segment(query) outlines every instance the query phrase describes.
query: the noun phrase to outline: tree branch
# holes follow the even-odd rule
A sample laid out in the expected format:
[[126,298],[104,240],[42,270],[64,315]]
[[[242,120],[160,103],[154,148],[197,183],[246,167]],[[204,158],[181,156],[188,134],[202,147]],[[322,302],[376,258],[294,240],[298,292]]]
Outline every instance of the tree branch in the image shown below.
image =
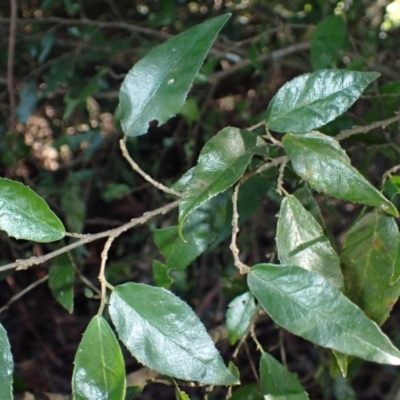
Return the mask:
[[372,130],[378,128],[384,128],[388,125],[389,125],[398,121],[400,121],[400,113],[392,117],[381,121],[377,121],[368,125],[364,126],[356,126],[350,129],[340,131],[340,133],[335,136],[336,141],[340,141],[346,139],[354,135],[362,133],[364,134],[367,133]]
[[37,257],[33,257],[23,260],[17,260],[17,261],[0,267],[0,272],[16,268],[17,270],[26,269],[34,265],[38,265],[57,256],[80,246],[94,241],[103,238],[115,235],[119,235],[124,232],[138,225],[144,224],[155,216],[167,213],[179,205],[179,199],[173,202],[152,211],[146,212],[140,217],[132,219],[131,221],[117,228],[94,234],[90,234],[86,235],[81,239],[71,244],[47,254]]

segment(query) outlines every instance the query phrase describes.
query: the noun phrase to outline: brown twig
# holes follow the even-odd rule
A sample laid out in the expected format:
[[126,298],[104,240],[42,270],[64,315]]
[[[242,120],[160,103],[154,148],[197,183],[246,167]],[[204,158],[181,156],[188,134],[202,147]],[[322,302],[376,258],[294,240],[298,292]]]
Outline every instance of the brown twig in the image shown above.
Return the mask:
[[[268,61],[275,61],[295,53],[307,50],[311,47],[309,42],[308,42],[291,45],[285,48],[276,50],[266,54],[261,55],[258,59],[262,64]],[[252,65],[253,61],[249,59],[246,59],[238,63],[227,69],[213,74],[210,79],[211,81],[224,79],[247,67]]]
[[150,183],[155,187],[160,190],[166,193],[171,194],[178,197],[182,197],[182,193],[173,189],[169,188],[162,184],[156,181],[149,175],[142,170],[138,165],[130,156],[126,147],[126,135],[124,138],[120,140],[120,147],[124,158],[128,161],[132,168],[134,170],[141,175],[144,179]]
[[114,234],[114,235],[109,236],[104,246],[103,250],[101,254],[101,263],[100,270],[98,278],[101,286],[101,296],[99,309],[97,315],[102,316],[105,306],[107,302],[106,289],[108,287],[112,288],[108,283],[105,277],[105,268],[109,250],[113,242],[118,235]]
[[[39,24],[57,24],[67,26],[71,25],[74,26],[94,26],[100,28],[112,28],[121,29],[154,37],[163,40],[169,39],[172,36],[167,33],[136,25],[128,22],[113,22],[101,21],[86,19],[70,19],[58,17],[47,17],[43,18],[32,18],[22,19],[17,22],[18,25]],[[0,19],[0,23],[7,24],[11,24],[11,18]]]
[[145,223],[156,216],[167,213],[179,205],[179,199],[173,202],[151,211],[145,213],[140,217],[132,219],[131,221],[119,227],[95,234],[89,234],[77,241],[71,244],[47,254],[37,257],[33,257],[23,260],[18,260],[0,267],[0,272],[12,269],[26,269],[34,265],[39,265],[59,255],[67,252],[73,249],[96,240],[114,235],[118,235],[134,227]]
[[48,280],[48,275],[46,275],[33,283],[10,298],[11,299],[0,308],[0,313],[1,313],[7,309],[13,303],[18,300],[30,291]]
[[346,139],[354,135],[362,133],[364,134],[367,133],[372,130],[378,128],[384,128],[388,125],[389,125],[398,121],[400,121],[400,113],[388,119],[387,119],[375,122],[365,126],[356,126],[350,129],[344,130],[343,130],[338,134],[335,137],[336,140],[339,141]]
[[232,225],[232,236],[231,240],[230,249],[234,258],[234,264],[239,270],[240,274],[246,274],[250,272],[250,267],[245,264],[240,260],[239,255],[239,250],[236,244],[237,235],[239,231],[238,222],[239,215],[237,209],[238,192],[240,187],[240,183],[237,183],[234,188],[232,199],[233,208]]
[[15,121],[15,115],[16,103],[14,81],[14,68],[15,46],[15,35],[17,23],[17,13],[18,11],[17,0],[10,0],[11,14],[9,32],[8,50],[7,71],[7,89],[9,94],[10,116],[10,130],[13,130]]

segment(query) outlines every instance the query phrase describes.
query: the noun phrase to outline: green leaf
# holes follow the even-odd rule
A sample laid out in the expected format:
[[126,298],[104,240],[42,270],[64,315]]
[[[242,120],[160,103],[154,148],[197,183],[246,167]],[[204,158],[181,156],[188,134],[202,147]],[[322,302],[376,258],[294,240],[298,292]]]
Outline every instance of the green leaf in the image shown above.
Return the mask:
[[394,175],[389,178],[385,183],[385,191],[391,200],[396,196],[400,194],[400,176],[398,175]]
[[331,366],[330,370],[331,376],[339,375],[339,370],[343,377],[346,377],[347,375],[349,361],[349,357],[347,355],[337,351],[333,350],[332,349],[332,353],[334,357],[331,361]]
[[120,338],[132,354],[141,363],[158,372],[172,377],[189,381],[196,381],[207,384],[224,385],[238,384],[237,380],[228,370],[203,325],[188,305],[170,292],[164,289],[136,283],[126,283],[115,288],[111,295],[109,312]]
[[61,190],[61,205],[63,209],[67,228],[70,232],[81,233],[83,229],[85,220],[86,210],[85,198],[82,190],[79,186],[75,185],[76,186],[70,186],[68,191],[65,186]]
[[188,183],[179,207],[179,231],[182,232],[182,227],[185,220],[189,215],[201,205],[211,198],[231,187],[242,175],[254,154],[257,152],[257,142],[258,136],[253,132],[241,130],[237,128],[227,127],[220,131],[209,141],[204,146],[200,154],[197,165],[195,166],[192,177]]
[[8,235],[16,238],[40,242],[50,242],[58,240],[65,236],[65,230],[62,223],[58,218],[50,209],[46,202],[29,188],[21,183],[2,178],[0,178],[0,229],[6,231]]
[[260,380],[263,394],[265,399],[272,400],[308,400],[309,398],[304,389],[296,378],[288,371],[273,357],[267,353],[263,353],[260,362]]
[[327,237],[325,236],[321,227],[310,213],[304,208],[296,197],[289,195],[282,201],[277,226],[276,241],[279,259],[282,264],[295,265],[320,274],[332,284],[340,289],[343,289],[343,278],[340,267],[340,261],[338,255],[332,247]]
[[157,260],[153,260],[152,264],[153,278],[156,285],[156,286],[161,287],[168,289],[172,284],[173,280],[170,276],[168,267]]
[[112,330],[106,321],[101,316],[94,316],[88,326],[83,336],[75,357],[72,383],[74,400],[124,400],[126,387],[125,368],[121,350]]
[[69,313],[73,313],[73,298],[74,272],[72,264],[68,254],[65,253],[53,259],[49,271],[49,286],[51,291],[53,295],[56,299]]
[[257,309],[254,299],[254,296],[249,292],[247,292],[237,297],[229,303],[227,312],[226,317],[226,323],[228,331],[229,338],[231,345],[234,345],[243,335],[249,327],[252,319]]
[[308,185],[298,188],[293,194],[300,202],[307,211],[313,216],[320,226],[324,229],[325,227],[325,223],[320,209],[318,204],[315,200],[313,196],[312,192]]
[[137,396],[141,394],[143,390],[143,387],[141,386],[130,386],[126,388],[125,400],[132,400],[137,399]]
[[357,400],[358,398],[356,394],[351,386],[350,382],[342,376],[338,375],[333,381],[333,392],[335,396],[336,399],[345,400]]
[[[237,204],[237,208],[239,216],[238,223],[239,227],[253,215],[254,215],[262,204],[262,200],[267,194],[269,189],[275,191],[272,189],[273,183],[263,176],[257,175],[247,180],[240,186]],[[232,220],[233,210],[232,203],[230,200],[227,205],[225,223],[218,235],[210,247],[210,249],[216,248],[221,242],[231,236],[232,232]],[[225,192],[230,196],[232,195],[230,190]]]
[[116,200],[118,200],[126,196],[131,192],[132,188],[128,185],[126,184],[110,183],[102,193],[101,195],[105,202],[110,203]]
[[331,15],[326,17],[319,22],[312,37],[311,44],[311,60],[314,70],[336,66],[338,59],[338,53],[343,47],[347,34],[345,25],[342,17],[337,15]]
[[[396,260],[394,266],[393,272],[390,283],[393,285],[393,284],[397,283],[400,278],[400,243],[397,249],[397,253]],[[399,242],[400,242],[400,238],[399,237]]]
[[400,282],[393,285],[391,282],[399,245],[399,231],[394,218],[383,214],[375,210],[361,216],[350,229],[345,240],[341,256],[345,281],[345,294],[365,312],[367,316],[380,325],[386,320],[393,306],[397,301],[400,294]]
[[284,148],[290,159],[295,172],[303,179],[309,183],[312,188],[319,192],[324,193],[342,200],[374,206],[394,216],[398,216],[398,212],[392,203],[388,200],[365,179],[355,168],[351,166],[350,161],[345,152],[335,139],[317,132],[312,132],[302,135],[297,135],[289,133],[284,136],[282,140]]
[[266,113],[266,123],[268,128],[274,131],[300,133],[308,132],[326,124],[345,112],[357,100],[364,89],[381,74],[374,72],[361,72],[337,70],[322,70],[297,77],[284,85],[271,100]]
[[106,68],[102,68],[97,74],[90,79],[90,80],[76,96],[72,96],[71,94],[67,94],[64,98],[64,102],[66,103],[65,112],[64,110],[63,120],[69,119],[72,113],[75,109],[78,106],[85,103],[86,99],[93,94],[100,91],[102,84],[103,80],[103,76],[108,72]]
[[8,340],[7,333],[0,323],[0,398],[3,400],[13,400],[13,371],[14,365],[9,342]]
[[175,396],[176,400],[190,400],[189,396],[184,392],[180,390],[178,386],[174,380],[175,392]]
[[180,114],[184,117],[188,124],[190,124],[199,121],[199,120],[201,116],[197,101],[195,98],[189,98],[183,105],[180,111]]
[[248,284],[250,289],[265,310],[276,323],[290,332],[321,346],[339,351],[345,354],[353,355],[366,360],[385,364],[400,365],[400,352],[380,329],[377,324],[365,316],[362,310],[341,293],[341,291],[329,283],[320,275],[296,266],[291,266],[264,264],[260,264],[253,267],[248,276]]
[[232,397],[230,397],[230,400],[264,400],[264,398],[261,394],[260,388],[259,388],[258,384],[252,384],[242,385],[238,388],[233,390]]
[[182,234],[185,239],[185,241],[179,236],[178,227],[174,226],[154,231],[154,240],[157,246],[166,259],[166,264],[168,269],[174,269],[183,270],[193,261],[208,248],[224,225],[227,199],[226,194],[222,193],[217,196],[204,203],[198,208],[190,214],[183,229]]
[[146,133],[150,122],[156,120],[160,125],[179,112],[185,100],[193,81],[218,33],[229,18],[231,14],[225,14],[200,24],[176,36],[153,49],[130,70],[121,86],[120,95],[119,114],[123,131],[127,136],[138,136]]

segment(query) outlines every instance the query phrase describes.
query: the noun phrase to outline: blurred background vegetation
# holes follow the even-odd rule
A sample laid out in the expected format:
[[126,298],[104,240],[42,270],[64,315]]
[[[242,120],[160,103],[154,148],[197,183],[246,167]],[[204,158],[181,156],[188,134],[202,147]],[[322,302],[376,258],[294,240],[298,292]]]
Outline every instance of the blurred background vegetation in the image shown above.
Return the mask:
[[[163,125],[149,124],[149,134],[129,141],[131,155],[147,173],[168,185],[174,182],[195,163],[201,146],[224,126],[250,127],[262,120],[270,99],[285,82],[300,74],[317,69],[333,67],[381,72],[381,77],[346,114],[324,128],[323,132],[334,135],[340,130],[391,117],[400,107],[400,1],[378,0],[279,0],[220,0],[198,1],[174,0],[12,0],[0,2],[0,176],[22,181],[46,199],[71,232],[97,232],[112,228],[163,204],[167,199],[131,170],[120,154],[118,142],[121,132],[115,117],[119,87],[127,71],[154,46],[204,20],[228,12],[232,14],[200,72],[180,114]],[[83,331],[97,308],[94,291],[86,281],[96,286],[102,243],[95,242],[73,253],[77,277],[75,285],[75,313],[70,315],[55,302],[45,284],[36,288],[0,315],[9,334],[16,363],[16,381],[21,389],[69,393],[73,359]],[[400,385],[399,372],[394,368],[354,362],[348,379],[330,380],[327,355],[312,345],[278,330],[267,319],[256,329],[267,350],[278,351],[284,341],[288,368],[297,373],[312,399],[394,399]],[[229,230],[229,225],[214,249],[201,257],[184,273],[171,272],[174,291],[189,302],[209,329],[223,322],[226,303],[245,290],[245,283],[236,274],[225,239]],[[271,171],[248,185],[241,199],[243,229],[240,245],[249,265],[274,257],[275,216],[280,199],[275,192],[277,171]],[[151,265],[158,253],[151,234],[155,227],[172,225],[171,215],[128,233],[116,241],[110,254],[107,271],[110,283],[132,280],[154,283]],[[398,163],[400,156],[400,133],[393,126],[364,136],[356,136],[346,143],[348,153],[358,169],[378,186],[385,170]],[[360,208],[318,195],[317,199],[325,219],[328,233],[338,248]],[[4,274],[0,283],[0,300],[2,304],[32,282],[45,276],[50,265],[43,265],[26,271]],[[54,250],[54,244],[33,244],[15,240],[0,232],[1,264]],[[250,362],[259,363],[251,344],[237,362],[245,383],[255,382]],[[396,310],[384,329],[400,344],[400,315]],[[163,389],[154,385],[143,393],[142,398],[168,398]],[[294,190],[299,182],[289,171],[287,177]],[[138,368],[135,361],[127,358],[128,373]],[[251,399],[249,388],[247,394],[237,394],[237,399]],[[229,344],[223,343],[220,349],[229,356]],[[223,398],[217,390],[209,398]],[[202,392],[193,390],[192,399]],[[309,196],[306,190],[298,195]]]

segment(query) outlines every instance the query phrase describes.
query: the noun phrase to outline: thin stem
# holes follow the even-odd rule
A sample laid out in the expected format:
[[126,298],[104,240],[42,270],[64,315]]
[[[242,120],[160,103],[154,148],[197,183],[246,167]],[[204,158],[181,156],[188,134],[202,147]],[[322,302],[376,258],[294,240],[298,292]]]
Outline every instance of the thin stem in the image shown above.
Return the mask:
[[106,294],[107,282],[105,276],[105,269],[106,263],[108,256],[108,252],[113,242],[116,238],[119,235],[111,235],[107,240],[104,246],[103,250],[101,254],[101,264],[98,278],[101,286],[101,300],[98,312],[97,314],[100,316],[103,314],[104,308],[106,304],[108,301]]
[[22,297],[27,293],[38,286],[47,281],[49,277],[50,276],[46,275],[33,283],[15,295],[11,297],[9,301],[2,307],[0,309],[0,313],[1,313],[7,309],[13,303]]
[[120,147],[124,158],[128,161],[132,168],[134,170],[138,173],[147,181],[153,185],[153,186],[162,191],[176,196],[178,197],[182,197],[182,193],[173,189],[169,188],[162,184],[156,181],[149,175],[142,170],[138,165],[131,157],[128,152],[126,145],[126,135],[124,138],[120,140]]
[[237,210],[238,190],[239,192],[240,183],[237,183],[234,188],[232,199],[233,208],[232,225],[232,237],[230,247],[232,253],[234,258],[234,264],[239,270],[240,274],[246,274],[250,272],[250,267],[245,264],[240,260],[239,255],[239,250],[236,244],[237,235],[239,231],[238,225],[238,221],[239,215]]
[[0,267],[0,272],[16,268],[17,270],[26,269],[34,265],[38,265],[59,255],[67,252],[82,245],[92,242],[96,240],[114,235],[118,236],[120,234],[134,227],[145,223],[156,216],[167,213],[179,205],[179,199],[173,202],[154,210],[145,213],[140,217],[132,219],[131,221],[117,228],[94,234],[89,234],[77,241],[71,244],[47,254],[37,257],[33,257],[23,260],[18,260],[12,263]]
[[398,121],[400,121],[400,113],[388,119],[387,119],[375,122],[365,126],[357,126],[353,128],[345,130],[343,130],[337,135],[335,137],[336,140],[339,141],[346,139],[354,135],[362,133],[367,133],[372,130],[378,128],[384,128],[388,125],[389,125]]

